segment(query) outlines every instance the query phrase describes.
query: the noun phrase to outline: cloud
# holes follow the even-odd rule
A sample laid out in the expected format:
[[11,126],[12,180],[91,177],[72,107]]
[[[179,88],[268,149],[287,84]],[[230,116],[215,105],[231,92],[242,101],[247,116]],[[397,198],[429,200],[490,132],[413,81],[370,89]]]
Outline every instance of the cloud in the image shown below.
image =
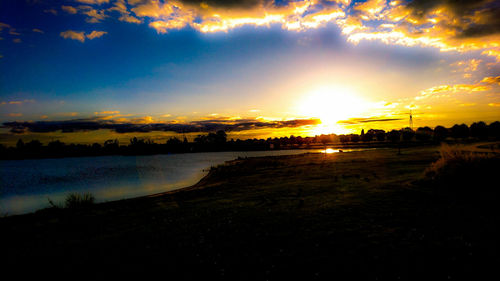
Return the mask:
[[488,105],[492,107],[500,107],[500,103],[489,103]]
[[234,8],[252,8],[256,6],[262,2],[258,0],[183,0],[181,2],[198,6],[202,6],[203,5],[215,7]]
[[445,8],[451,12],[456,18],[457,23],[461,29],[457,31],[457,37],[474,37],[498,33],[500,29],[500,9],[497,4],[490,0],[463,0],[459,1],[439,0],[414,0],[407,5],[415,17],[424,17],[436,9]]
[[466,0],[460,1],[437,0],[427,1],[416,0],[403,2],[399,1],[388,2],[384,1],[367,1],[373,3],[377,2],[378,6],[368,18],[364,13],[350,15],[362,21],[363,31],[356,30],[344,32],[348,35],[348,40],[354,43],[358,43],[362,40],[377,40],[385,43],[409,46],[428,46],[437,48],[443,51],[454,51],[463,52],[477,50],[483,50],[486,54],[498,57],[500,32],[500,9],[491,0],[470,1]]
[[9,113],[8,116],[13,117],[20,117],[24,114],[20,113]]
[[12,35],[13,35],[17,36],[22,35],[18,32],[13,28],[12,27],[9,31],[9,34]]
[[107,11],[104,9],[96,9],[91,6],[81,5],[77,7],[77,8],[80,13],[85,15],[87,16],[86,21],[90,23],[98,23],[108,17],[105,13]]
[[27,103],[33,103],[36,101],[33,99],[27,99],[23,100],[14,100],[6,102],[7,101],[2,101],[0,104],[1,105],[9,104],[10,105],[21,105]]
[[500,76],[495,76],[497,77],[486,77],[481,80],[481,83],[490,84],[495,84],[500,85]]
[[135,23],[138,24],[143,22],[139,19],[134,16],[132,16],[130,11],[128,10],[127,5],[124,0],[117,0],[112,7],[107,10],[111,12],[115,11],[119,13],[120,15],[119,20],[122,21],[131,23]]
[[34,32],[43,34],[45,32],[39,29],[35,28],[31,30]]
[[[500,61],[500,8],[495,0],[462,0],[458,1],[444,0],[424,0],[402,1],[371,0],[353,3],[348,0],[338,0],[334,1],[318,0],[279,1],[263,0],[171,0],[167,1],[153,0],[78,0],[79,6],[62,6],[65,11],[72,13],[78,12],[87,16],[86,22],[97,23],[112,15],[117,15],[120,21],[138,24],[144,23],[161,34],[167,33],[171,30],[191,28],[203,33],[224,32],[247,25],[260,26],[279,26],[283,29],[298,32],[323,26],[329,23],[338,25],[348,42],[358,44],[363,41],[377,41],[393,45],[432,47],[440,50],[461,52],[478,51],[484,55],[491,56]],[[470,77],[469,71],[465,71],[464,77]]]
[[70,14],[76,14],[78,11],[75,7],[71,6],[62,5],[61,8],[64,11]]
[[49,13],[55,15],[59,14],[58,13],[57,10],[53,9],[47,9],[42,12]]
[[[18,32],[17,32],[15,28],[14,29],[11,25],[4,23],[0,22],[0,33],[3,33],[4,30],[8,30],[8,34],[14,36],[18,36],[22,34]],[[19,38],[15,38],[17,39],[13,39],[14,44],[15,43],[19,43],[21,42]]]
[[99,112],[94,112],[95,115],[111,115],[118,114],[121,112],[119,111],[101,111]]
[[4,29],[9,29],[12,27],[8,24],[0,22],[0,32]]
[[93,31],[90,33],[86,34],[82,31],[78,31],[68,30],[63,32],[62,33],[61,31],[60,36],[66,39],[78,40],[79,41],[83,43],[87,37],[90,40],[101,37],[106,34],[108,33],[104,31]]
[[60,35],[62,37],[65,39],[68,39],[77,40],[83,43],[85,40],[85,35],[83,31],[79,31],[67,30],[68,31],[61,32]]
[[105,3],[109,3],[110,0],[75,0],[78,2],[88,4],[95,4],[99,5]]
[[386,8],[386,0],[367,0],[369,1],[356,3],[354,6],[354,11],[358,11],[362,14],[362,18],[367,20],[370,19],[377,19],[380,12]]
[[61,121],[12,122],[2,123],[7,128],[13,133],[32,132],[45,133],[58,131],[67,132],[86,131],[90,130],[109,129],[119,133],[162,131],[170,131],[179,133],[198,132],[209,132],[218,130],[233,131],[239,131],[268,128],[290,128],[320,124],[320,120],[314,119],[278,120],[264,121],[257,119],[240,119],[236,120],[219,118],[211,120],[202,120],[182,123],[180,122],[155,122],[149,115],[145,117],[127,120],[123,119],[119,120],[99,118],[80,119]]
[[92,31],[91,33],[86,35],[87,38],[91,40],[97,38],[101,37],[106,34],[108,33],[104,31]]
[[262,0],[252,0],[234,1],[224,0],[220,1],[176,0],[167,1],[151,0],[133,0],[125,2],[124,0],[117,0],[112,2],[112,6],[105,9],[95,5],[95,1],[82,1],[87,4],[76,7],[64,6],[64,9],[71,13],[79,12],[88,16],[87,22],[97,23],[107,17],[107,13],[118,12],[120,16],[118,20],[134,23],[148,22],[148,25],[159,33],[165,33],[173,29],[180,29],[188,26],[202,32],[216,32],[225,31],[245,25],[268,26],[272,24],[281,24],[284,29],[295,30],[302,30],[310,28],[315,28],[325,23],[330,22],[346,14],[340,9],[340,5],[346,5],[350,1],[325,1],[307,0],[284,2],[277,4],[272,1]]
[[478,59],[469,59],[471,60],[463,61],[459,61],[449,65],[458,68],[459,68],[460,71],[465,72],[472,72],[477,71],[480,64],[481,64],[482,60]]
[[477,83],[473,84],[459,84],[447,85],[447,84],[436,86],[420,91],[420,95],[415,98],[415,100],[419,100],[424,99],[430,97],[438,97],[443,96],[447,97],[449,94],[461,92],[466,93],[478,92],[487,91],[492,89],[492,87],[500,86],[500,75],[495,77],[485,77]]
[[432,87],[421,91],[419,96],[414,99],[419,100],[430,97],[437,97],[443,94],[447,94],[461,92],[474,92],[487,91],[491,87],[478,84],[463,84],[445,85],[441,85]]
[[62,112],[64,113],[59,113],[56,115],[67,117],[74,117],[79,115],[79,113],[77,112]]
[[365,123],[378,122],[383,122],[396,121],[405,120],[402,118],[395,118],[377,117],[371,117],[367,118],[351,118],[346,120],[342,120],[337,122],[338,124],[349,125],[361,124]]

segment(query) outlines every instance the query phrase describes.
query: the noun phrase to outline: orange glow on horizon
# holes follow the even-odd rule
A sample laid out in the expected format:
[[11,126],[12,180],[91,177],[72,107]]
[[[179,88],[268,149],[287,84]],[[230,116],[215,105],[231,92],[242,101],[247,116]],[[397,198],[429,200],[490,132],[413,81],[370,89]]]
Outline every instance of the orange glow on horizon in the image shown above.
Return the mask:
[[324,86],[313,91],[305,95],[298,103],[297,108],[297,112],[302,115],[312,118],[319,118],[322,122],[309,131],[315,135],[336,133],[337,134],[344,134],[351,133],[351,131],[343,126],[339,125],[338,121],[347,119],[359,116],[368,109],[368,103],[363,99],[355,94],[354,90],[344,87],[334,86],[330,87]]

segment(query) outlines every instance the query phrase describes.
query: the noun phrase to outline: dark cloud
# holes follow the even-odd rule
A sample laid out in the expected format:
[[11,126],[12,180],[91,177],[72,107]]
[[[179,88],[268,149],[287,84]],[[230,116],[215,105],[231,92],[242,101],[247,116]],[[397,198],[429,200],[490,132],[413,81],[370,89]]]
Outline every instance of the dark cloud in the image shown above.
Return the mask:
[[183,3],[200,6],[203,3],[207,4],[212,7],[236,8],[251,8],[256,6],[260,3],[265,2],[262,0],[181,0]]
[[446,6],[452,9],[452,11],[459,15],[463,15],[468,13],[473,10],[492,4],[493,0],[414,0],[408,2],[407,7],[412,8],[416,14],[424,14],[431,10],[440,6]]
[[[453,12],[456,22],[461,23],[456,26],[452,26],[456,29],[458,38],[477,37],[485,36],[493,34],[500,33],[500,1],[488,0],[416,0],[408,2],[407,7],[410,8],[415,16],[422,17],[426,16],[429,11],[441,6],[446,6]],[[481,18],[480,23],[474,23],[471,19],[474,18]]]
[[403,120],[402,118],[350,118],[352,119],[338,121],[337,123],[340,124],[351,125],[363,123],[378,122],[396,121]]
[[300,119],[284,121],[263,121],[256,119],[222,120],[219,119],[195,121],[187,123],[153,123],[145,124],[117,122],[112,120],[88,119],[74,119],[76,120],[56,121],[18,122],[7,122],[3,124],[5,128],[10,128],[10,132],[17,134],[28,132],[46,133],[58,131],[67,132],[88,131],[93,130],[108,129],[121,133],[163,131],[170,131],[179,133],[200,132],[210,132],[219,130],[232,131],[240,131],[267,128],[275,128],[298,127],[318,124],[321,122],[317,119]]
[[460,33],[459,37],[477,37],[484,36],[492,34],[500,33],[500,7],[496,7],[492,8],[488,8],[477,12],[477,16],[480,16],[483,20],[484,24],[473,24],[469,26]]

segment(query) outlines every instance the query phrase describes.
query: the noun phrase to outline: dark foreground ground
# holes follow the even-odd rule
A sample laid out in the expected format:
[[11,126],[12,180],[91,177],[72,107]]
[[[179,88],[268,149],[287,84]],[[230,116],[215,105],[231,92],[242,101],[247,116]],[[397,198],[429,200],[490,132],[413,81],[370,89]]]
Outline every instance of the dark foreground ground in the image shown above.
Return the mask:
[[479,175],[472,170],[469,175],[462,173],[466,180],[457,182],[459,193],[454,193],[440,182],[424,178],[424,170],[439,158],[438,147],[404,149],[401,156],[393,149],[325,155],[321,154],[255,158],[235,161],[214,170],[196,186],[182,191],[155,196],[94,205],[80,209],[48,209],[32,214],[0,219],[1,274],[14,273],[20,276],[25,274],[70,279],[85,277],[94,279],[108,276],[112,278],[137,276],[143,279],[155,275],[168,280],[194,279],[265,280],[291,280],[340,279],[383,280],[476,279],[487,276],[493,281],[500,276],[498,198],[492,190],[499,187],[498,175],[484,176],[500,170],[499,165]]

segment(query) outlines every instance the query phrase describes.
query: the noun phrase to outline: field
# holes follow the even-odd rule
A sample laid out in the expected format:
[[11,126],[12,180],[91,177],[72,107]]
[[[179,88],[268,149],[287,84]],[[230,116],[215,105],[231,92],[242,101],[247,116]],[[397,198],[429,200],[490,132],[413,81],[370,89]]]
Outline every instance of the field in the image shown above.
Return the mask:
[[[66,209],[50,208],[28,215],[0,218],[0,237],[4,270],[21,274],[35,270],[49,274],[69,273],[84,276],[122,276],[159,274],[172,280],[189,279],[274,280],[301,278],[305,280],[364,277],[373,280],[402,279],[411,280],[475,278],[494,271],[499,259],[497,202],[494,196],[458,196],[446,194],[449,190],[438,185],[444,185],[423,174],[440,156],[438,147],[404,148],[399,155],[397,149],[385,149],[346,153],[320,154],[239,159],[215,168],[195,186],[178,191],[152,196]],[[482,186],[470,186],[470,194],[476,194]],[[482,179],[477,185],[488,183]]]

